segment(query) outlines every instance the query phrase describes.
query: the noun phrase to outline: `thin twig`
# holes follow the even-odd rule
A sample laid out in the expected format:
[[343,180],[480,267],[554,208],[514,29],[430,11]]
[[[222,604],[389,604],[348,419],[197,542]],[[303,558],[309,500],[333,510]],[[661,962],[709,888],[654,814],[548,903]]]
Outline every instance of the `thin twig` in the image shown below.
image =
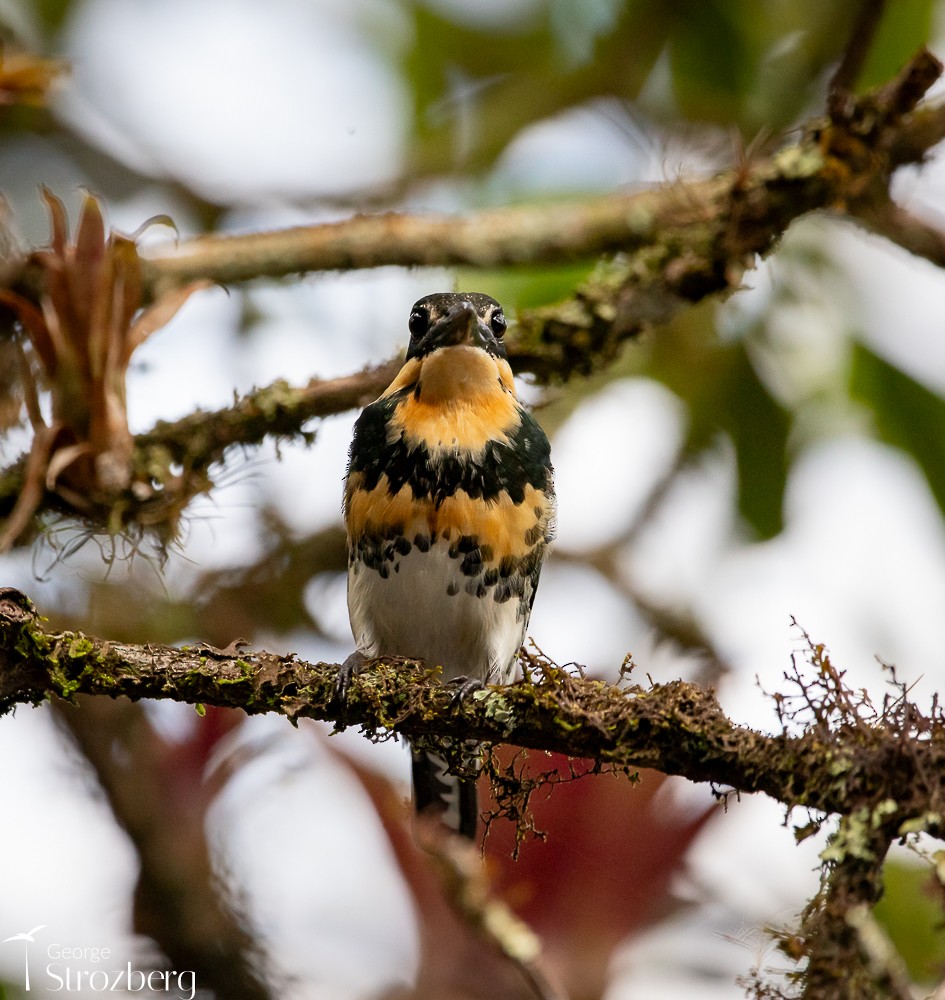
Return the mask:
[[853,90],[861,72],[886,5],[886,0],[862,0],[859,10],[855,19],[851,35],[840,61],[829,83],[828,112],[834,119],[847,116],[851,107]]
[[938,267],[945,268],[945,232],[931,225],[890,200],[884,199],[879,201],[868,201],[852,206],[852,218],[867,229],[901,247],[914,255],[929,261]]

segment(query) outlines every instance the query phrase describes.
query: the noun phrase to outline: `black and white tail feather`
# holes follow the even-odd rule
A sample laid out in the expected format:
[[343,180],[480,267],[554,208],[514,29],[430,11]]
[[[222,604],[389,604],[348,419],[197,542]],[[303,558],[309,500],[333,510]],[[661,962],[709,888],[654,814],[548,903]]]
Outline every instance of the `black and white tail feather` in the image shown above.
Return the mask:
[[[442,756],[427,750],[412,748],[412,782],[415,809],[418,815],[437,816],[447,828],[469,839],[475,839],[479,816],[478,792],[476,778],[459,776],[450,772],[448,763]],[[476,756],[471,755],[463,764],[464,768],[478,770],[480,763]]]

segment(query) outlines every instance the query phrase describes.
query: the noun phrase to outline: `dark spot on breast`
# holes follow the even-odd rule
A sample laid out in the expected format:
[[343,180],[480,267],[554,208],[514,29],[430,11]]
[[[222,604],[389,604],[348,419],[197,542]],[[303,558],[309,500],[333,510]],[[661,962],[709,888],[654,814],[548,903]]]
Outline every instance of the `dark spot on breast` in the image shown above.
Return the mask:
[[544,530],[540,524],[537,524],[526,532],[524,538],[526,545],[533,546],[543,538]]
[[467,576],[471,576],[479,574],[482,569],[482,558],[478,548],[473,551],[469,552],[465,555],[461,564],[461,572]]
[[515,572],[518,560],[511,556],[505,556],[501,561],[499,567],[500,576],[504,579],[509,577]]
[[421,552],[425,553],[429,550],[431,543],[431,538],[427,535],[419,533],[415,535],[413,543],[416,548]]
[[447,590],[446,592],[448,596],[455,596],[459,593],[459,589],[458,584],[454,582],[449,582],[451,583],[447,586]]
[[401,555],[405,555],[409,553],[412,547],[410,541],[401,534],[394,543],[394,550]]

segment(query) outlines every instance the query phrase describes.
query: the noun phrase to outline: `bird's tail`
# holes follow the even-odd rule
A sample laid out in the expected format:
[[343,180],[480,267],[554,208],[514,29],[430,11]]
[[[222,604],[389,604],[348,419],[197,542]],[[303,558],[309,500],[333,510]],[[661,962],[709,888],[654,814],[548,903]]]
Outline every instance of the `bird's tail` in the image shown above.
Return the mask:
[[[476,777],[459,777],[449,772],[447,762],[443,757],[426,750],[412,749],[412,765],[414,804],[417,814],[437,816],[452,831],[470,839],[475,839],[479,813]],[[463,765],[478,770],[480,764],[479,755],[471,750],[468,759],[464,759]]]

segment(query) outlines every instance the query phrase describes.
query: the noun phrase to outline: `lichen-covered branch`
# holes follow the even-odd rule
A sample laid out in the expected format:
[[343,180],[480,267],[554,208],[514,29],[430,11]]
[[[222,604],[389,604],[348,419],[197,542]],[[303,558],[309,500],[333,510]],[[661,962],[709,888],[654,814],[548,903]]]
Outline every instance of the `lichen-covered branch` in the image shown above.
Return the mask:
[[[85,520],[107,524],[128,524],[173,527],[179,514],[196,495],[209,491],[213,484],[207,470],[235,445],[259,445],[269,437],[311,439],[305,425],[311,420],[363,406],[384,391],[401,364],[394,359],[347,376],[324,380],[314,379],[304,386],[292,387],[282,380],[250,392],[230,406],[214,411],[196,411],[174,422],[162,422],[134,439],[133,466],[136,481],[142,479],[158,486],[139,497],[132,488],[118,504],[104,505],[84,512]],[[0,518],[9,515],[27,480],[27,456],[0,472]],[[68,513],[70,508],[52,489],[46,491],[43,509]]]
[[249,234],[202,236],[150,250],[145,261],[144,280],[153,288],[210,278],[225,284],[262,277],[282,277],[306,271],[348,270],[384,266],[451,266],[493,267],[581,260],[619,252],[631,255],[646,246],[684,263],[688,247],[702,257],[706,245],[713,245],[719,280],[726,251],[735,265],[744,266],[743,254],[766,250],[794,217],[819,208],[841,208],[873,175],[922,158],[936,138],[934,131],[914,129],[908,117],[940,72],[941,66],[929,52],[921,52],[894,82],[832,111],[830,123],[817,119],[808,122],[797,141],[775,154],[713,179],[678,181],[645,190],[570,203],[510,207],[461,216],[383,214],[357,217],[340,222]]
[[523,684],[487,689],[451,710],[451,693],[434,681],[428,668],[409,661],[379,662],[353,680],[346,706],[334,703],[335,664],[312,664],[263,652],[241,653],[204,647],[139,646],[46,629],[22,594],[9,590],[0,593],[0,711],[21,703],[39,703],[54,694],[68,699],[80,694],[170,699],[189,703],[241,708],[251,714],[277,711],[291,719],[310,718],[360,726],[371,735],[390,730],[414,738],[451,737],[549,750],[626,767],[646,767],[747,792],[764,792],[788,806],[841,814],[887,802],[885,820],[916,824],[938,835],[945,827],[945,723],[925,720],[923,740],[904,740],[898,729],[881,726],[858,727],[826,737],[816,725],[800,735],[768,735],[736,725],[726,717],[712,693],[682,680],[648,687],[616,686],[570,674],[546,662],[534,660]]
[[234,445],[256,445],[270,435],[277,438],[299,436],[304,425],[313,418],[323,417],[361,407],[376,398],[390,383],[402,363],[398,358],[350,375],[327,380],[315,379],[297,389],[281,381],[249,393],[231,406],[212,412],[198,411],[174,422],[160,422],[150,431],[138,437],[136,443],[143,456],[151,449],[165,449],[176,463],[204,467],[222,458],[226,449]]
[[798,957],[806,957],[804,998],[834,997],[838,1000],[878,1000],[889,997],[905,999],[910,996],[889,968],[879,963],[870,943],[871,912],[881,893],[883,864],[890,845],[898,833],[895,801],[889,799],[878,803],[871,809],[865,806],[843,817],[824,854],[825,868],[822,888],[805,909],[797,939]]

